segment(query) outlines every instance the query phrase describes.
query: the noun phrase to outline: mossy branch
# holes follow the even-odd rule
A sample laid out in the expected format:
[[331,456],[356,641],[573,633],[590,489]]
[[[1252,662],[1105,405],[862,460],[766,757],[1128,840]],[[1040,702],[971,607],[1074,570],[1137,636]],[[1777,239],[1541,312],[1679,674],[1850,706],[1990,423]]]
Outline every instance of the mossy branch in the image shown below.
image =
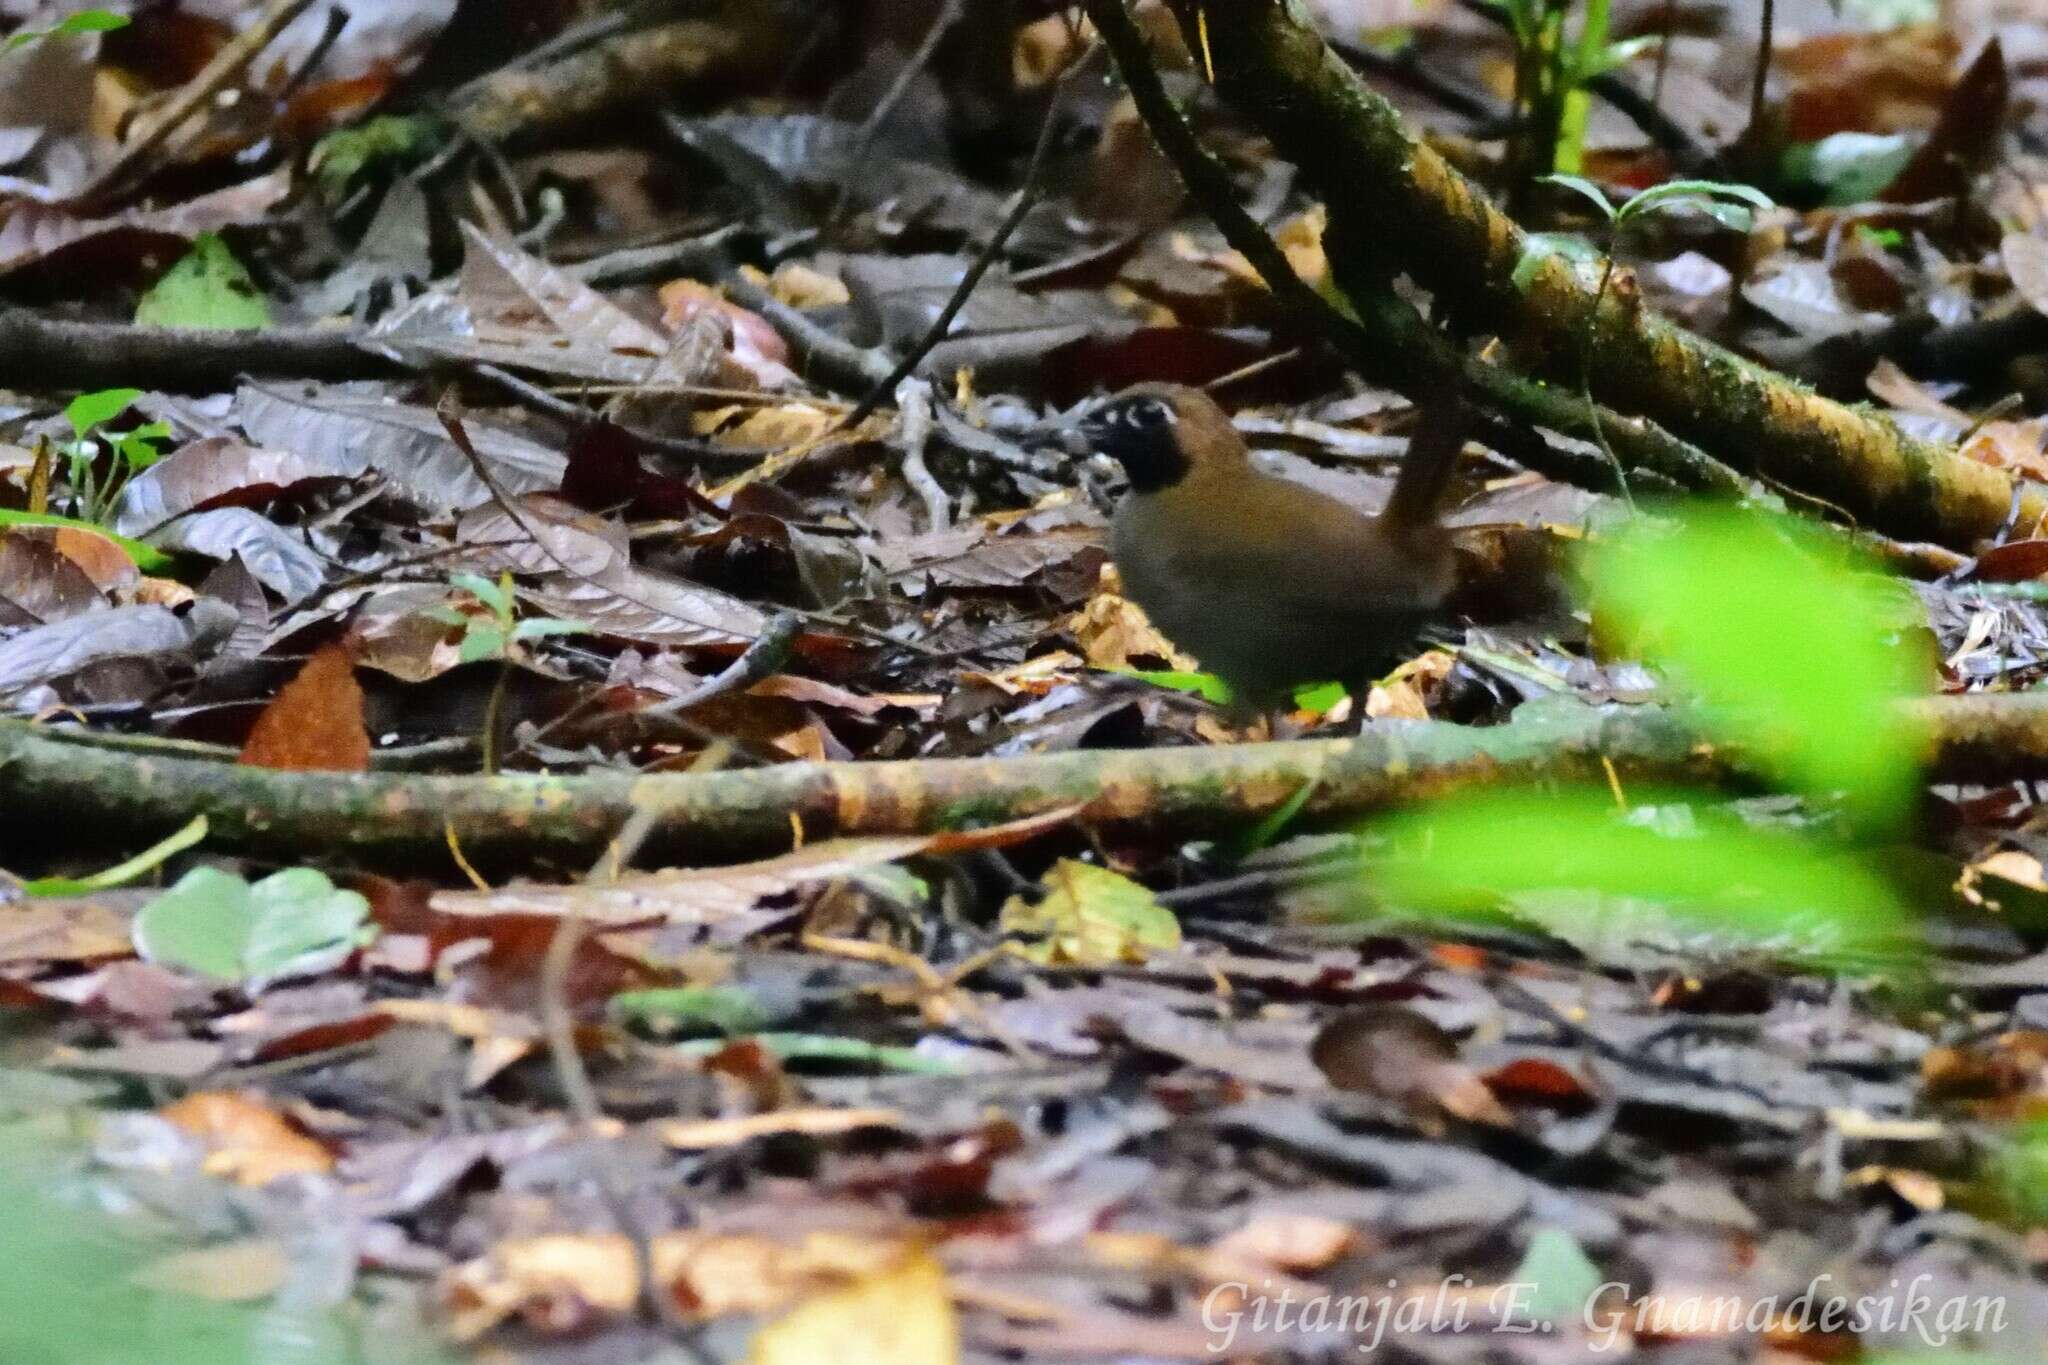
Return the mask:
[[[1748,472],[1835,507],[1867,526],[1906,539],[1932,539],[1964,549],[1995,534],[2013,510],[2014,486],[2004,474],[1939,445],[1910,439],[1880,415],[1838,404],[1667,322],[1645,309],[1625,269],[1605,292],[1567,261],[1554,256],[1516,282],[1528,237],[1482,190],[1407,132],[1399,116],[1319,36],[1296,0],[1169,0],[1194,50],[1212,53],[1218,91],[1260,127],[1328,205],[1332,221],[1326,244],[1338,283],[1368,296],[1400,271],[1431,292],[1442,315],[1465,332],[1498,334],[1533,373],[1575,389],[1585,360],[1594,398],[1644,419]],[[2018,497],[2023,525],[2048,515],[2048,496],[2026,484]]]
[[[0,844],[46,849],[68,830],[159,835],[205,813],[212,829],[209,846],[301,861],[319,858],[414,863],[441,856],[451,835],[470,856],[501,862],[593,858],[638,809],[656,810],[652,844],[668,856],[706,863],[784,849],[796,837],[940,833],[1077,807],[1082,823],[1188,835],[1237,828],[1282,806],[1311,784],[1306,815],[1327,818],[1359,816],[1466,788],[1509,782],[1608,782],[1611,773],[1626,785],[1741,780],[1747,770],[1738,752],[1706,746],[1673,716],[1659,708],[1529,707],[1509,724],[1493,727],[1378,721],[1353,738],[1209,747],[1091,751],[1009,758],[813,763],[699,774],[502,775],[493,777],[296,773],[177,757],[138,755],[81,743],[27,722],[0,721]],[[1935,779],[1992,782],[2037,774],[2048,764],[2048,696],[1987,695],[1916,702]]]

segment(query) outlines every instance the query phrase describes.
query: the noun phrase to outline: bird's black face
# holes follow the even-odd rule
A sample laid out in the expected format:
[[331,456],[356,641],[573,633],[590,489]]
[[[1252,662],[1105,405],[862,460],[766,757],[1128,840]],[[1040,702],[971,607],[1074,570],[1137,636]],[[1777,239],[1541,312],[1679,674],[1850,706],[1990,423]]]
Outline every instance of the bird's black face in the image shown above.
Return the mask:
[[1115,459],[1124,467],[1134,491],[1145,493],[1171,486],[1185,475],[1189,464],[1179,442],[1178,415],[1170,403],[1150,394],[1111,399],[1094,410],[1081,424],[1081,431],[1091,449]]

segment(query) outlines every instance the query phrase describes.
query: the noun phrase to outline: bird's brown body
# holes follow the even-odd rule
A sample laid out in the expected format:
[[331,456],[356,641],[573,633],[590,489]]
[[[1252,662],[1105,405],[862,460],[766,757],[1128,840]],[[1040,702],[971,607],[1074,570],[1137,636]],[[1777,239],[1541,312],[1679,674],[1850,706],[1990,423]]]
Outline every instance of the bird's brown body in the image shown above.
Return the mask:
[[1436,505],[1447,471],[1418,469],[1403,478],[1386,513],[1370,518],[1333,498],[1253,468],[1244,442],[1216,403],[1194,390],[1161,385],[1139,387],[1111,400],[1083,426],[1094,448],[1123,462],[1133,484],[1114,514],[1110,548],[1128,594],[1172,641],[1225,681],[1241,701],[1257,706],[1273,702],[1299,683],[1332,680],[1355,684],[1390,666],[1441,609],[1455,582],[1451,541],[1435,519]]

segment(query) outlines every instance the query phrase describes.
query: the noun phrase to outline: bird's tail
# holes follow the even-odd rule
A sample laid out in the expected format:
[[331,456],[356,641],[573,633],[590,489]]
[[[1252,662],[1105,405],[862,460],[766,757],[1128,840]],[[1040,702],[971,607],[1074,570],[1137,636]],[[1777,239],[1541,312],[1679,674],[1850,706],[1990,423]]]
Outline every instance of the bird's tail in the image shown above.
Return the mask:
[[1388,525],[1399,528],[1420,528],[1435,523],[1468,433],[1473,425],[1473,413],[1463,396],[1445,395],[1424,403],[1382,518]]

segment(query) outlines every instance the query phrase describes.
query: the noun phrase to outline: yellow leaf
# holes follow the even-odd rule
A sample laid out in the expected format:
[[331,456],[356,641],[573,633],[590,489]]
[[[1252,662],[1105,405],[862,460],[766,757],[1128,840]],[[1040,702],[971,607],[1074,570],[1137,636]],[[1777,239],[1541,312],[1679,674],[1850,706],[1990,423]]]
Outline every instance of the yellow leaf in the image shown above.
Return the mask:
[[861,1278],[847,1286],[814,1295],[755,1336],[749,1355],[749,1365],[810,1365],[827,1360],[839,1365],[955,1365],[959,1358],[958,1326],[943,1270],[930,1254],[919,1250],[889,1269]]
[[1024,949],[1025,955],[1047,963],[1099,966],[1142,961],[1151,952],[1178,950],[1182,940],[1177,918],[1146,888],[1114,871],[1064,858],[1049,873],[1047,895],[1036,905],[1027,904],[1022,897],[1012,897],[1001,911],[1001,927],[1006,933],[1031,936],[1043,940]]

